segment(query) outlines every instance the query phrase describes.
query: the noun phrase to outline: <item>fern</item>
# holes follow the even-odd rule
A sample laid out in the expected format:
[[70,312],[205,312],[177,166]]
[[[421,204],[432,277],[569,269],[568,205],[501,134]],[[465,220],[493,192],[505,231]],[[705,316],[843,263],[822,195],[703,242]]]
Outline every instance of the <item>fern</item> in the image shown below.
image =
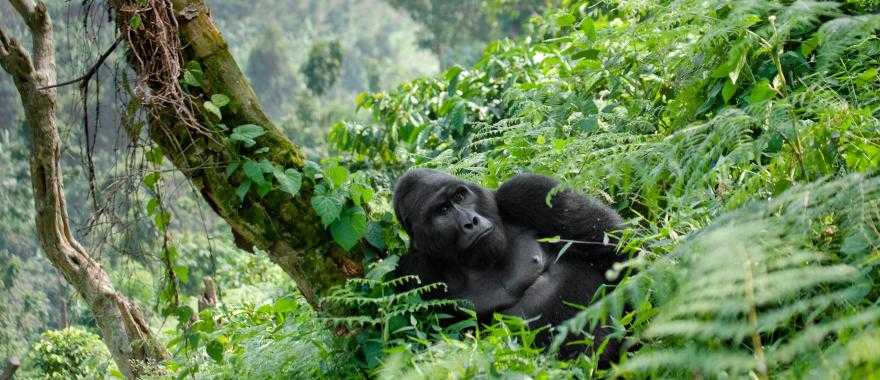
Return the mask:
[[[626,279],[612,292],[560,328],[556,344],[572,331],[590,331],[597,324],[629,324],[628,328],[643,331],[639,337],[647,346],[617,368],[619,375],[661,373],[671,376],[698,373],[713,377],[726,373],[736,377],[752,374],[760,377],[795,370],[789,366],[796,358],[820,356],[846,342],[846,336],[880,321],[880,306],[871,291],[872,282],[876,280],[876,256],[880,247],[880,176],[852,175],[838,180],[821,181],[794,189],[769,202],[757,202],[721,217],[692,237],[669,255],[652,263],[642,262],[643,271]],[[839,362],[814,361],[814,367],[799,370],[821,370],[826,366],[841,366]],[[646,325],[645,315],[654,316]]]
[[786,35],[797,36],[802,35],[814,29],[823,19],[836,17],[841,15],[840,4],[836,2],[807,0],[799,0],[786,7],[780,14],[778,20],[780,27],[781,34]]
[[822,25],[817,32],[820,40],[820,45],[817,52],[818,68],[827,70],[839,64],[843,56],[854,47],[861,48],[861,43],[869,43],[876,46],[880,41],[875,34],[880,28],[880,15],[862,15],[837,18]]

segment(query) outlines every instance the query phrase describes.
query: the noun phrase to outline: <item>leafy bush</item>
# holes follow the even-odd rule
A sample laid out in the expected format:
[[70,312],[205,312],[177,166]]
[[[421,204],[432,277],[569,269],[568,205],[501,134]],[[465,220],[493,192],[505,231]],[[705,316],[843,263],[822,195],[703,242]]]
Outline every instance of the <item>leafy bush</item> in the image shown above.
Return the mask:
[[319,96],[323,94],[336,83],[342,67],[342,60],[343,58],[340,43],[337,41],[329,42],[317,42],[311,47],[307,61],[302,65],[301,72],[305,76],[307,86],[312,92]]
[[25,367],[22,372],[23,377],[39,379],[96,379],[105,378],[111,371],[118,373],[104,344],[98,336],[80,327],[70,327],[60,330],[51,330],[43,333],[40,340],[33,345],[24,362]]

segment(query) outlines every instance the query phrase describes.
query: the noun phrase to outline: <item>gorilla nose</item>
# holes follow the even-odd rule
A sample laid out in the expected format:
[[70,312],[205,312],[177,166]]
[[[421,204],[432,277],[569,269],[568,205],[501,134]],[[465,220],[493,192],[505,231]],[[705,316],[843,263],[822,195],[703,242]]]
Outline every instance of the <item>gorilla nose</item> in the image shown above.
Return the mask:
[[467,229],[471,229],[478,225],[479,225],[479,220],[477,216],[474,216],[472,220],[464,225],[464,228]]

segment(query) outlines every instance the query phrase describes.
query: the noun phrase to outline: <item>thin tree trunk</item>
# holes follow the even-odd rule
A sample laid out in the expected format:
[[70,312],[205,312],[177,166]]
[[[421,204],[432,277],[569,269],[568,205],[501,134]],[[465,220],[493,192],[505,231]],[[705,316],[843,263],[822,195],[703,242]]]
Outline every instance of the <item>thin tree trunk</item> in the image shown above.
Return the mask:
[[16,357],[12,357],[7,360],[6,366],[2,373],[0,373],[0,380],[12,380],[14,375],[20,366],[20,360]]
[[108,275],[71,234],[65,203],[60,162],[60,139],[56,125],[56,93],[54,89],[39,89],[57,82],[51,21],[44,2],[34,5],[31,0],[9,0],[28,26],[33,38],[33,50],[31,56],[19,42],[0,30],[0,66],[12,76],[21,98],[32,140],[30,167],[36,214],[36,229],[43,251],[53,265],[76,290],[89,307],[100,329],[102,338],[122,373],[128,378],[137,378],[153,365],[167,358],[166,349],[155,340],[137,306],[114,290]]
[[[203,0],[111,0],[109,4],[114,14],[118,31],[127,40],[130,50],[129,63],[140,76],[140,84],[149,88],[136,91],[150,112],[149,135],[172,162],[190,181],[216,213],[230,225],[238,247],[250,251],[255,247],[267,252],[270,258],[293,278],[301,292],[313,306],[318,307],[320,295],[333,285],[362,273],[360,247],[346,253],[335,244],[310,204],[314,185],[305,180],[297,198],[275,191],[262,198],[249,193],[242,203],[237,198],[236,189],[246,179],[240,171],[229,177],[224,173],[229,164],[249,158],[259,161],[264,158],[284,168],[303,169],[304,157],[300,148],[292,143],[266,116],[250,84],[234,59]],[[271,148],[265,157],[248,152],[236,152],[227,141],[227,132],[214,128],[204,119],[208,112],[188,111],[185,105],[189,96],[197,97],[192,106],[198,107],[213,94],[227,95],[232,102],[223,108],[222,123],[231,128],[245,124],[254,124],[263,127],[266,133],[257,139],[259,146]],[[202,87],[169,103],[168,97],[155,94],[169,94],[173,97],[181,93],[179,82],[181,76],[180,67],[191,61],[199,62],[204,74]],[[135,139],[140,131],[129,129]],[[177,71],[168,73],[169,66],[177,67]]]

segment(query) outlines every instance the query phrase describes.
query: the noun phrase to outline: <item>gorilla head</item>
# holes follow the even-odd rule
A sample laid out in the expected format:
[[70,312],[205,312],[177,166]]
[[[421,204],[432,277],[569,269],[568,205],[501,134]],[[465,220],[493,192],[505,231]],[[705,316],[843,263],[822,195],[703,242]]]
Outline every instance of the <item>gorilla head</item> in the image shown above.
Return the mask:
[[412,248],[436,259],[446,261],[469,262],[475,258],[492,260],[506,249],[506,243],[503,223],[498,211],[493,193],[481,187],[440,172],[424,169],[417,169],[409,172],[399,179],[394,189],[394,205],[396,216],[406,231],[411,237]]

